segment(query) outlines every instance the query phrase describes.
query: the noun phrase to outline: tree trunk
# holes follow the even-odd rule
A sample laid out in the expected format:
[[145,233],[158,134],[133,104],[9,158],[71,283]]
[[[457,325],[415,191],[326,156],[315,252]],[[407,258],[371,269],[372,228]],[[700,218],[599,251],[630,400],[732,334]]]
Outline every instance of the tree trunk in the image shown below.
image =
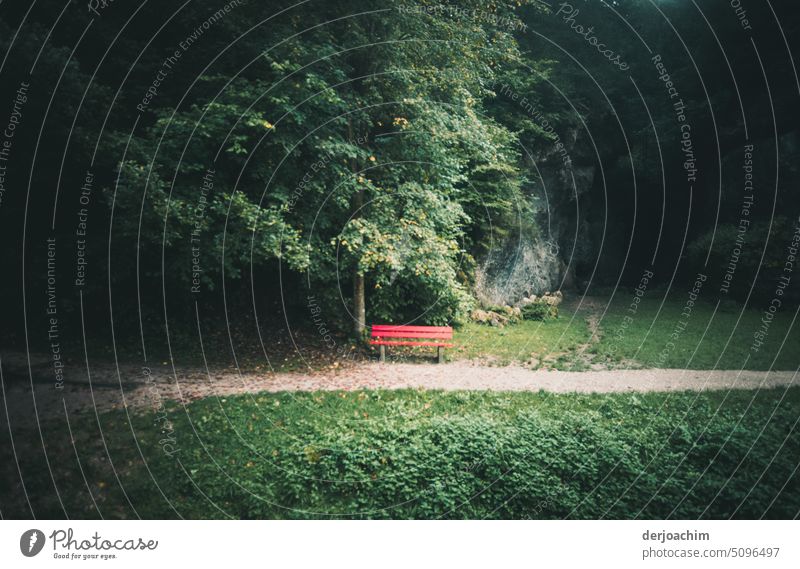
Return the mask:
[[358,336],[362,335],[365,329],[366,324],[365,319],[365,289],[364,276],[359,274],[356,272],[354,276],[354,309],[355,331]]
[[[365,305],[365,280],[364,275],[359,273],[357,265],[354,270],[353,305],[354,328],[355,332],[358,337],[362,336],[366,328]],[[358,190],[353,197],[353,218],[361,217],[364,199],[363,190]],[[352,143],[353,138],[353,133],[352,122],[348,115],[348,134]],[[357,166],[354,161],[351,164],[351,170],[355,176],[357,170]]]
[[[366,324],[365,311],[365,278],[363,274],[359,273],[358,266],[354,267],[354,276],[353,313],[356,335],[360,337],[364,332]],[[354,194],[353,204],[355,213],[353,217],[360,217],[364,198],[362,189]]]

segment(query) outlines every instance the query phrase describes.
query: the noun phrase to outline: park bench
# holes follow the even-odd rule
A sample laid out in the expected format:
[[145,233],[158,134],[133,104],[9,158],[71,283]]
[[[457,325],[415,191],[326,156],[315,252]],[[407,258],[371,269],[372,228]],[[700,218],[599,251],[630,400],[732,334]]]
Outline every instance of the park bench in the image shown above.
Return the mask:
[[443,363],[443,349],[454,345],[445,340],[452,340],[453,332],[451,327],[423,326],[381,325],[372,325],[370,344],[380,346],[380,361],[385,361],[385,346],[437,346],[438,363]]

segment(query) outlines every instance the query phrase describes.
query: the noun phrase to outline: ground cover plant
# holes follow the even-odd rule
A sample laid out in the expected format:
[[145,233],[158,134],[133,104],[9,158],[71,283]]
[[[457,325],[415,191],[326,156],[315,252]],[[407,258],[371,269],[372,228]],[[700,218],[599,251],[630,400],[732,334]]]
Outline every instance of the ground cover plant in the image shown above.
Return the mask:
[[800,450],[796,412],[800,388],[752,391],[658,394],[579,395],[575,394],[406,391],[376,391],[261,394],[199,400],[185,407],[171,403],[163,413],[128,414],[123,411],[73,419],[71,431],[53,420],[44,425],[53,476],[36,451],[36,437],[16,440],[26,492],[12,482],[16,473],[12,464],[4,464],[0,505],[5,515],[25,514],[25,493],[34,498],[36,517],[63,517],[62,503],[70,514],[84,517],[389,518],[722,518],[794,517],[800,509],[800,488],[796,460]]

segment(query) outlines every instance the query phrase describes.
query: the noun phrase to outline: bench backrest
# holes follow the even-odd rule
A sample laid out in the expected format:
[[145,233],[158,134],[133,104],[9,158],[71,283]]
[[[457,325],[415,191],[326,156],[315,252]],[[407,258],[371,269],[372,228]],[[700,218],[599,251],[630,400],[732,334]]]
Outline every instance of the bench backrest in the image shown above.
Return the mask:
[[390,325],[373,325],[371,328],[371,338],[404,338],[427,339],[439,340],[442,339],[452,339],[453,333],[452,327],[446,326],[412,326]]

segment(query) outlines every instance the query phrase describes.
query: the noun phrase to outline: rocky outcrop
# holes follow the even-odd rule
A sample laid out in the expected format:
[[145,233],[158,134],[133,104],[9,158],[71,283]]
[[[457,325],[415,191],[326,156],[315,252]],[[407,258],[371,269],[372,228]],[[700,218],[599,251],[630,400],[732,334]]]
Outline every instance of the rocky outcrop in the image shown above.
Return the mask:
[[575,265],[595,256],[594,241],[588,237],[589,229],[585,219],[578,219],[585,216],[585,205],[580,207],[580,202],[591,190],[595,173],[595,157],[589,145],[579,137],[578,131],[573,129],[567,132],[561,141],[564,145],[563,149],[551,146],[540,151],[528,153],[529,175],[534,181],[525,189],[533,219],[521,220],[518,230],[500,242],[480,261],[476,270],[475,292],[478,299],[484,305],[514,304],[522,298],[558,289],[575,289],[579,284],[575,274]]
[[493,310],[486,310],[476,309],[471,314],[471,319],[476,322],[497,327],[502,327],[506,325],[515,323],[522,319],[522,313],[520,307],[503,306],[497,307]]
[[536,239],[528,241],[521,241],[516,244],[506,244],[503,248],[491,251],[476,272],[476,291],[478,299],[483,305],[498,305],[514,303],[523,297],[542,292],[559,285],[562,273],[562,266],[557,253],[557,248],[551,243]]
[[563,300],[563,294],[560,290],[553,293],[547,292],[540,297],[536,295],[532,295],[528,297],[524,297],[516,303],[516,306],[521,308],[530,304],[538,302],[546,304],[550,306],[557,306],[561,304]]

